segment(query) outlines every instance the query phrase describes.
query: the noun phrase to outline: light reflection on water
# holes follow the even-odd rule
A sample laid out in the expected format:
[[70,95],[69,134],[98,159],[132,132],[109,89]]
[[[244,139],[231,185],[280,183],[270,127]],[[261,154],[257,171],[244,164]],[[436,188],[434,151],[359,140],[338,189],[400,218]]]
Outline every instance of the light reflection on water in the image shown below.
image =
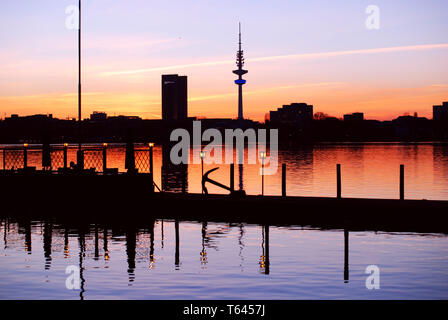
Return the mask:
[[[264,227],[256,225],[220,223],[178,222],[162,220],[150,221],[144,224],[117,228],[92,225],[65,226],[46,221],[16,221],[3,219],[1,225],[0,256],[0,299],[7,299],[170,299],[413,299],[448,299],[448,238],[443,235],[399,234],[364,232],[348,232],[349,250],[344,253],[344,231],[326,231],[305,229],[301,227]],[[65,268],[70,265],[82,266],[83,291],[65,289]],[[365,286],[367,265],[377,265],[381,271],[381,290],[367,290]]]
[[[366,143],[362,144],[322,144],[307,148],[278,150],[279,171],[274,175],[265,176],[265,195],[281,195],[281,163],[287,164],[287,194],[297,196],[323,196],[334,197],[336,193],[336,164],[342,164],[342,196],[360,198],[380,198],[395,199],[399,197],[399,164],[405,164],[405,198],[413,199],[448,200],[448,145],[427,143],[414,144],[380,143]],[[187,168],[170,165],[170,147],[156,146],[154,151],[155,183],[166,190],[178,192],[182,190],[182,176],[187,176],[186,188],[188,192],[201,193],[201,164],[189,164]],[[261,194],[260,164],[247,164],[247,159],[244,165],[235,167],[235,187],[241,186],[248,194]],[[108,167],[125,171],[125,146],[110,144],[107,156]],[[221,168],[211,174],[210,178],[229,186],[229,164],[204,164],[204,171],[217,167]],[[39,167],[41,162],[41,155],[32,152],[29,156],[29,165]],[[76,148],[70,148],[67,161],[76,161]],[[222,189],[212,185],[207,186],[210,193],[227,193]],[[245,152],[246,160],[248,151],[246,147]],[[141,149],[144,145],[136,146]]]

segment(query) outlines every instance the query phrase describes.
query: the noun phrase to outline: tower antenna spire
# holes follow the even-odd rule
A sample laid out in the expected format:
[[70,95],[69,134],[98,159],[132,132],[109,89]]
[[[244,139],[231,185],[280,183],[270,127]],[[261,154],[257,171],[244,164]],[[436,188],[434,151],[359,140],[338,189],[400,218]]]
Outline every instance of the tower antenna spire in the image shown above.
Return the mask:
[[242,120],[244,119],[243,114],[243,99],[242,86],[247,82],[241,77],[245,74],[249,72],[248,71],[243,69],[244,63],[244,52],[242,49],[242,44],[241,25],[241,21],[239,24],[239,50],[237,51],[237,55],[236,62],[238,69],[233,71],[234,74],[238,75],[238,79],[234,81],[236,82],[234,83],[238,85],[238,120]]
[[242,40],[241,29],[241,21],[239,24],[239,50],[241,50],[242,43],[241,38]]

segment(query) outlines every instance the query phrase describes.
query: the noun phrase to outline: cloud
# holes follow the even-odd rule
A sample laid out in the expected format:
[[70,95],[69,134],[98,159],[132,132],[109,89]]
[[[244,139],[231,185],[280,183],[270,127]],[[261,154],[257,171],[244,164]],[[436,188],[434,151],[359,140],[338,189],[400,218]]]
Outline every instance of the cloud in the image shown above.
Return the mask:
[[[298,84],[283,86],[271,87],[255,90],[245,91],[244,94],[247,95],[261,94],[265,93],[274,92],[280,90],[290,89],[295,88],[301,88],[322,87],[337,86],[344,85],[344,82],[321,82],[317,83],[308,83]],[[189,102],[209,100],[216,99],[220,99],[232,97],[235,97],[235,92],[230,92],[232,93],[228,93],[213,95],[192,97],[188,99]]]
[[[394,53],[398,52],[419,51],[439,49],[448,49],[448,44],[427,44],[425,45],[402,46],[381,48],[365,49],[327,52],[302,54],[284,55],[271,56],[254,58],[247,58],[246,62],[258,62],[291,59],[303,59],[326,58],[355,55],[368,54]],[[186,64],[140,69],[117,71],[105,72],[100,75],[105,76],[128,75],[143,73],[162,71],[175,70],[183,68],[206,67],[219,65],[230,64],[234,62],[233,60],[222,60],[220,61],[213,61],[207,62]]]

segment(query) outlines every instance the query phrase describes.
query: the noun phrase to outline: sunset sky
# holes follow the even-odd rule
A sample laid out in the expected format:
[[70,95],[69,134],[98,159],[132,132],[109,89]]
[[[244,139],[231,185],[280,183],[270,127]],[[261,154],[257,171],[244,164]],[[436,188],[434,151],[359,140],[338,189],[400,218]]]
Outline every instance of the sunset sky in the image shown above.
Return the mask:
[[[176,73],[189,76],[189,116],[208,117],[237,117],[237,86],[233,83],[239,21],[243,27],[243,47],[246,59],[247,83],[244,87],[244,117],[260,120],[271,110],[293,102],[313,103],[315,112],[324,112],[338,117],[346,113],[360,111],[369,119],[391,119],[403,114],[417,112],[422,116],[432,117],[432,106],[448,100],[448,0],[346,0],[342,1],[326,0],[239,0],[177,0],[163,1],[141,0],[83,0],[83,116],[87,118],[92,111],[104,111],[111,115],[136,115],[149,119],[161,118],[161,74]],[[50,113],[59,118],[76,117],[77,110],[77,31],[66,28],[66,7],[78,4],[73,0],[1,0],[0,5],[0,109],[2,118],[13,113],[23,114]],[[380,8],[380,30],[366,29],[366,7],[373,4]]]

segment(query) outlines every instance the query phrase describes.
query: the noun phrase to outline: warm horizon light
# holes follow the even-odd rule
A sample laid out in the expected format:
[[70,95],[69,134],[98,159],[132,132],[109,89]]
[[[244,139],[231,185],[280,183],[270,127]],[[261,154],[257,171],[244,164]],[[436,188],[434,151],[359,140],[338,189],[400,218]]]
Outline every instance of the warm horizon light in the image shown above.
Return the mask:
[[[448,42],[446,13],[448,9],[447,1],[375,1],[380,10],[381,21],[379,30],[370,30],[365,27],[367,1],[346,1],[343,6],[331,1],[320,0],[310,3],[288,0],[278,2],[260,1],[255,4],[235,1],[217,2],[212,5],[200,2],[172,1],[168,3],[151,3],[141,0],[122,2],[103,0],[85,0],[83,10],[83,117],[87,118],[92,111],[103,111],[111,115],[137,115],[149,120],[161,118],[161,96],[160,79],[162,74],[176,73],[189,76],[189,116],[235,118],[237,114],[237,87],[233,84],[237,43],[238,21],[242,22],[247,74],[244,90],[244,116],[261,122],[269,111],[294,102],[304,102],[314,105],[314,112],[322,112],[339,117],[352,112],[364,112],[367,119],[389,120],[407,113],[432,118],[432,106],[448,100]],[[0,101],[2,118],[11,114],[25,115],[50,113],[59,118],[71,118],[77,116],[77,32],[66,28],[66,7],[78,3],[74,0],[29,2],[21,0],[0,3],[2,50],[0,54]],[[234,9],[237,3],[240,9],[236,16]]]

